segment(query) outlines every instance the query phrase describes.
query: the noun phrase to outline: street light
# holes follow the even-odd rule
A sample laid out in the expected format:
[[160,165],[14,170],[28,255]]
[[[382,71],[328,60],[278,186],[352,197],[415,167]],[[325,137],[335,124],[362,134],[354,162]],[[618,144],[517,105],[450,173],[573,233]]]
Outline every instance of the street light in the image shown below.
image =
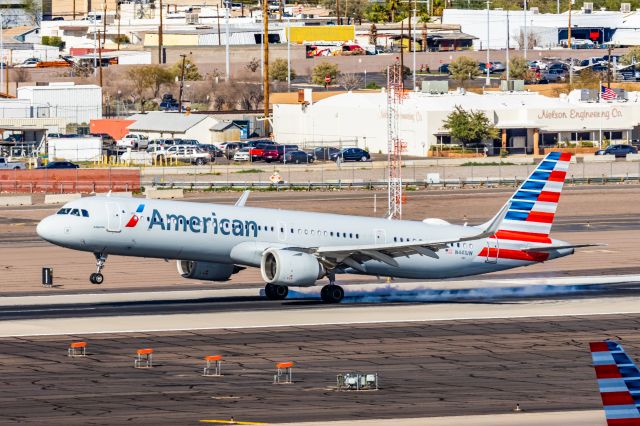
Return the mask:
[[491,85],[490,76],[490,1],[488,0],[486,1],[487,19],[487,30],[486,53],[486,73],[487,73],[485,85],[490,86]]

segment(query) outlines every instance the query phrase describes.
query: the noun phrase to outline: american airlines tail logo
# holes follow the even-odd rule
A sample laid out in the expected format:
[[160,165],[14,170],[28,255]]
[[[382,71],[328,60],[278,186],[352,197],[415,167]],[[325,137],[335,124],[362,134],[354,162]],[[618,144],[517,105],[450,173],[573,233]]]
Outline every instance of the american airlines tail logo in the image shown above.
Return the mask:
[[140,216],[143,211],[145,206],[144,204],[140,204],[137,208],[136,211],[131,217],[125,227],[129,228],[133,228],[134,227],[138,224],[140,217]]

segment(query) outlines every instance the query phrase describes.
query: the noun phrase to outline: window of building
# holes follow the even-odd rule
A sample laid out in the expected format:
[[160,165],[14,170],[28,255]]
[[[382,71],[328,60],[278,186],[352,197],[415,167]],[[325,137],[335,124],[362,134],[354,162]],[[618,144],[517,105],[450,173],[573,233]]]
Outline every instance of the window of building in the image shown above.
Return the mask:
[[591,132],[572,132],[571,135],[571,139],[573,142],[586,141],[592,141]]
[[603,131],[602,134],[602,138],[608,140],[622,140],[623,138],[623,132],[621,131]]

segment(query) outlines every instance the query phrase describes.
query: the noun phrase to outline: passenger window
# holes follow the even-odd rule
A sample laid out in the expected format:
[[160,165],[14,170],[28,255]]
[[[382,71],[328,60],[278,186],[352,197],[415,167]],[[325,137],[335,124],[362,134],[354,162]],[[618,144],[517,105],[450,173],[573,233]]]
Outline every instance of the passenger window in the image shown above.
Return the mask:
[[333,238],[334,233],[332,230],[330,233],[331,238],[332,236]]
[[282,233],[284,232],[284,228],[281,227],[280,230],[281,234]]
[[80,213],[78,209],[74,209],[72,210],[71,211],[71,215],[78,216],[80,216]]
[[397,242],[397,237],[394,237],[394,242]]
[[402,236],[400,239],[400,242],[404,242]]
[[346,238],[346,235],[348,234],[344,233],[343,234],[343,238]]
[[351,232],[349,235],[349,238],[353,238],[353,234]]
[[312,236],[316,233],[315,232],[314,230],[311,230],[311,234]]
[[294,233],[294,229],[292,227],[291,230],[290,230],[292,234]]
[[305,229],[304,233],[306,234],[304,235],[308,235],[308,229]]
[[89,217],[89,214],[87,210],[83,209],[81,211],[83,217]]
[[359,234],[356,234],[356,239],[359,239]]
[[274,227],[272,225],[271,227],[271,231],[273,232],[274,231]]

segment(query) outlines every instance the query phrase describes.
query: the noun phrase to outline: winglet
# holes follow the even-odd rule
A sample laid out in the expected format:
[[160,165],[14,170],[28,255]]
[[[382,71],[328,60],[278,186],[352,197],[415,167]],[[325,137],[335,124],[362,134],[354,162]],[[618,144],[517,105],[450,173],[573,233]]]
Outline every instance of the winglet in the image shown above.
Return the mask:
[[246,203],[251,191],[249,190],[245,190],[237,201],[236,200],[235,206],[238,207],[243,207]]
[[484,238],[493,236],[498,230],[507,213],[511,203],[510,201],[506,203],[496,215],[488,224],[481,234],[478,235],[477,238]]

